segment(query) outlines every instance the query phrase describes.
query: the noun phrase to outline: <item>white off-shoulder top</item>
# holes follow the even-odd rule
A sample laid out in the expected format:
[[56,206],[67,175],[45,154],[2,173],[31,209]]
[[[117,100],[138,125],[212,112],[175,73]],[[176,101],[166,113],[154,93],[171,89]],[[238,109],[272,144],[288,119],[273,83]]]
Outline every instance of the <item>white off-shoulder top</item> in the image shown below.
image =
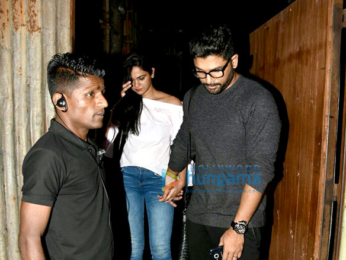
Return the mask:
[[[139,135],[130,134],[125,144],[120,162],[120,167],[131,166],[137,166],[145,168],[154,172],[159,175],[162,175],[162,170],[166,171],[168,166],[170,151],[170,147],[179,129],[183,119],[183,110],[182,106],[154,100],[143,98],[143,108],[140,119],[140,131]],[[118,132],[118,130],[113,124],[108,131],[107,136],[107,145],[105,157],[113,157],[113,142]]]

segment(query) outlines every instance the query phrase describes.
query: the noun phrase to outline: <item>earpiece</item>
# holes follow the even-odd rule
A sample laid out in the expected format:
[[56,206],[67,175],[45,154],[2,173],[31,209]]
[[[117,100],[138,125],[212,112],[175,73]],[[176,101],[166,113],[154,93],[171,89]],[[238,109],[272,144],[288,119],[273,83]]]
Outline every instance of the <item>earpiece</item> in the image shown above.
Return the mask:
[[62,97],[61,98],[57,100],[56,106],[64,108],[65,109],[61,111],[63,112],[66,112],[68,108],[66,100],[63,94],[61,92]]

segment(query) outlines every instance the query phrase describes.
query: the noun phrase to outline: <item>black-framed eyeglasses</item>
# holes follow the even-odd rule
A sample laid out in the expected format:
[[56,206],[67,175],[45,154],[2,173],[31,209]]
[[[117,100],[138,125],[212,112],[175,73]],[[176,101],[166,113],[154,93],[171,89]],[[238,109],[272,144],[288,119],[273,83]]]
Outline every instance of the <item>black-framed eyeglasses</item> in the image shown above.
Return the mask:
[[226,63],[222,69],[218,69],[212,70],[208,72],[201,71],[197,71],[195,68],[193,71],[195,76],[200,79],[204,79],[209,75],[214,78],[220,78],[224,76],[224,72],[227,66],[231,59],[228,59],[227,63]]

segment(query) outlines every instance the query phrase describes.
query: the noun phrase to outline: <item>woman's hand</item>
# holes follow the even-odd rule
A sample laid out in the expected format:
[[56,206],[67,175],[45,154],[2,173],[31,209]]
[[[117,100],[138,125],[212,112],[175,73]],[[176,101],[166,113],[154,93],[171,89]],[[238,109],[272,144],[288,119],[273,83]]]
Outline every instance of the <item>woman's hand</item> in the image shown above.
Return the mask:
[[162,196],[158,195],[160,203],[161,202],[166,202],[170,203],[173,207],[177,207],[177,206],[174,202],[182,199],[183,191],[182,189],[185,187],[186,181],[186,167],[183,171],[178,174],[179,178],[177,181],[174,177],[175,176],[169,176],[173,174],[166,174],[165,179],[165,188],[164,193]]
[[130,88],[133,86],[132,83],[132,81],[128,81],[122,85],[122,89],[120,94],[122,98],[123,97],[127,94],[125,92]]

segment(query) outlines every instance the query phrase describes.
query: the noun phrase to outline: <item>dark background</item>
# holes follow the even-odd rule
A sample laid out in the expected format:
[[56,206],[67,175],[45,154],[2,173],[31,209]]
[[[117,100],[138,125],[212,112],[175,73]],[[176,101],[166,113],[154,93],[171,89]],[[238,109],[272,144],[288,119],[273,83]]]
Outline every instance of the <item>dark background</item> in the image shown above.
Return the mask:
[[[110,0],[113,5],[122,7],[126,10],[133,8],[138,23],[132,27],[136,29],[136,45],[133,49],[148,53],[156,58],[156,78],[154,84],[155,88],[165,91],[182,99],[185,92],[198,82],[191,73],[192,63],[188,53],[188,37],[195,28],[214,22],[224,22],[232,25],[235,35],[235,39],[239,52],[244,53],[240,63],[244,62],[248,53],[248,37],[250,33],[289,5],[293,0],[240,0],[216,1],[178,0],[172,1],[152,0],[148,1],[140,0]],[[107,73],[106,79],[107,97],[111,105],[119,98],[119,91],[121,83],[121,74],[120,70],[123,53],[106,54],[103,50],[103,30],[100,21],[104,20],[103,1],[91,0],[76,0],[75,51],[85,53],[96,56],[104,61]],[[122,32],[114,30],[116,26],[112,25],[111,34],[118,34],[122,37]],[[124,14],[120,14],[122,20],[126,19]],[[249,70],[248,66],[243,70]]]
[[[156,73],[154,83],[154,87],[182,99],[187,90],[200,82],[192,74],[192,61],[188,53],[188,37],[196,28],[210,23],[221,22],[232,24],[236,49],[240,58],[238,72],[246,75],[251,67],[251,60],[249,56],[249,34],[261,25],[292,3],[295,0],[248,0],[210,1],[184,0],[167,1],[153,0],[149,1],[137,0],[110,0],[111,4],[116,7],[120,6],[127,10],[132,8],[136,16],[136,24],[132,24],[135,29],[136,45],[132,48],[151,55],[156,59]],[[118,101],[122,82],[121,65],[125,53],[120,51],[109,54],[104,52],[104,35],[102,25],[104,18],[103,1],[91,0],[76,0],[75,46],[74,51],[94,56],[103,62],[106,72],[105,82],[106,88],[106,95],[109,105],[105,119],[106,126],[112,105]],[[106,172],[108,180],[108,188],[112,203],[112,218],[115,241],[115,259],[129,259],[130,249],[130,236],[127,222],[125,198],[119,166],[114,161],[107,159],[105,163]],[[181,238],[182,201],[175,211],[175,218],[172,239],[172,257],[176,260]],[[101,146],[104,139],[105,128],[93,133],[97,142]],[[122,32],[114,23],[110,33],[122,38]],[[144,259],[150,259],[149,242],[147,237]],[[119,21],[125,20],[125,15],[119,13]],[[262,259],[267,259],[265,253]]]

